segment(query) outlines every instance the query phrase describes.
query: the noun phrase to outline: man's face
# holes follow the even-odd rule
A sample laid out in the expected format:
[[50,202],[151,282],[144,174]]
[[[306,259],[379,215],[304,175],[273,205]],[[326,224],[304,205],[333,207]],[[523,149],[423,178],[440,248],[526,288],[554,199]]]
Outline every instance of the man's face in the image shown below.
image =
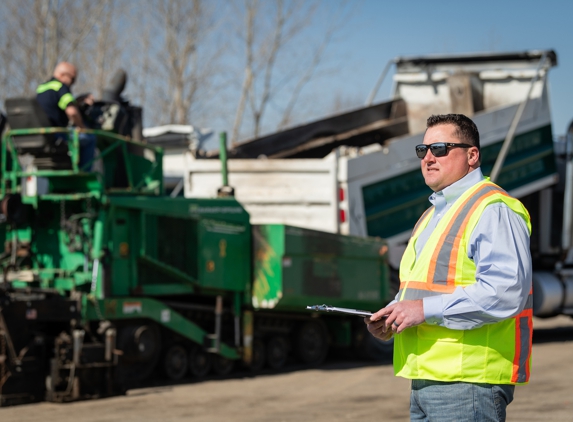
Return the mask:
[[[479,155],[478,151],[476,147],[470,148],[448,148],[448,154],[442,157],[436,157],[428,150],[425,156],[421,161],[421,168],[426,184],[435,192],[440,191],[464,177],[477,166]],[[455,136],[456,126],[452,124],[441,124],[427,129],[423,142],[426,146],[437,142],[456,143],[464,143]]]
[[77,75],[75,69],[66,69],[66,71],[62,72],[61,75],[61,82],[71,87],[75,82]]

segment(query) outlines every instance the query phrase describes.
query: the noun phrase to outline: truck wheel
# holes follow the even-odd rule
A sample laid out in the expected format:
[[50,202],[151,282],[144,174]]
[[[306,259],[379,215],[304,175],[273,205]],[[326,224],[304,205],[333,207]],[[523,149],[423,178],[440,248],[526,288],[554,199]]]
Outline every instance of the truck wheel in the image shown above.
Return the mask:
[[286,364],[288,356],[288,342],[284,336],[277,335],[270,338],[267,344],[267,363],[270,368],[277,370],[282,368]]
[[255,339],[253,343],[253,352],[252,361],[250,367],[251,370],[255,372],[262,370],[265,364],[266,360],[266,350],[265,343],[260,339]]
[[176,344],[169,347],[166,352],[164,358],[164,369],[166,374],[169,379],[175,381],[179,380],[183,378],[187,372],[188,368],[188,354],[185,348],[182,345]]
[[189,368],[190,374],[194,377],[201,378],[206,376],[210,372],[211,368],[211,356],[204,350],[198,346],[194,346],[189,354]]
[[150,376],[160,359],[161,355],[160,347],[161,341],[161,333],[157,325],[148,321],[137,323],[135,321],[126,325],[119,327],[117,339],[117,348],[123,352],[119,359],[118,365],[115,370],[115,379],[118,385],[123,386],[142,381]]
[[214,356],[213,363],[213,370],[216,374],[221,375],[227,375],[231,373],[234,367],[235,361],[221,356],[216,355],[218,356]]
[[316,365],[322,363],[326,356],[328,351],[328,340],[326,331],[322,324],[316,321],[308,321],[303,324],[297,332],[296,343],[296,353],[298,358],[305,364]]
[[368,331],[365,324],[360,322],[355,326],[354,343],[354,349],[358,358],[365,360],[376,361],[391,361],[393,354],[393,346],[394,340],[393,338],[388,341],[383,341],[374,337]]

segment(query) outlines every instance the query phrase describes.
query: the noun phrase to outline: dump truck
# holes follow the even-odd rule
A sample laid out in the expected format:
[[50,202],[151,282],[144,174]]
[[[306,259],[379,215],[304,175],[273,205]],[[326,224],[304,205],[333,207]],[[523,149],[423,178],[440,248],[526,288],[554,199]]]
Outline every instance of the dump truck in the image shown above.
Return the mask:
[[[339,114],[233,145],[229,152],[229,184],[233,187],[236,197],[250,214],[253,224],[289,224],[341,234],[382,237],[388,242],[390,263],[395,274],[407,241],[418,218],[429,205],[428,200],[431,190],[425,186],[414,147],[422,143],[427,119],[432,114],[461,113],[471,117],[479,128],[481,143],[481,168],[486,175],[524,203],[532,216],[533,228],[531,247],[534,265],[534,315],[546,317],[561,314],[573,315],[572,240],[572,204],[573,174],[571,170],[571,126],[566,140],[554,141],[551,119],[548,79],[550,69],[557,65],[557,54],[552,50],[503,53],[399,57],[390,61],[395,67],[391,100],[372,105],[373,94],[365,107]],[[190,150],[185,155],[185,196],[209,198],[215,195],[218,177],[217,151]]]

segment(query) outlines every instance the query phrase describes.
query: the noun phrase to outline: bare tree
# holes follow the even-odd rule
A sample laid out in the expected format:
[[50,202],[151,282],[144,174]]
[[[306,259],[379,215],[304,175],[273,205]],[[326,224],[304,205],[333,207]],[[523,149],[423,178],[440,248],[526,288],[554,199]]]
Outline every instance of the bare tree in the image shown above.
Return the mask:
[[90,36],[83,43],[82,48],[77,50],[78,64],[81,69],[81,89],[92,92],[96,97],[100,97],[110,77],[118,68],[122,67],[122,54],[127,54],[124,48],[126,44],[121,34],[120,25],[125,25],[124,20],[120,21],[119,16],[124,16],[129,8],[128,2],[117,0],[100,0],[102,8],[100,18],[95,24]]
[[324,59],[342,25],[340,21],[326,16],[326,12],[352,0],[159,0],[140,2],[120,0],[2,0],[0,5],[0,66],[1,96],[33,95],[38,84],[49,78],[57,62],[66,60],[78,65],[79,75],[75,90],[92,92],[97,96],[117,67],[124,67],[129,74],[128,97],[144,107],[148,124],[187,123],[232,127],[233,141],[247,133],[259,136],[262,131],[291,124],[301,118],[300,106],[311,83],[324,74]]
[[[90,73],[91,78],[97,82],[97,89],[106,88],[109,81],[118,69],[124,69],[127,73],[128,81],[124,95],[131,103],[143,107],[144,117],[151,122],[166,120],[162,116],[162,111],[158,105],[157,101],[148,101],[148,94],[155,89],[155,81],[160,75],[157,53],[153,42],[157,35],[156,27],[157,20],[150,11],[154,6],[150,0],[138,2],[131,0],[111,0],[110,5],[105,9],[104,23],[98,24],[97,36],[91,49],[95,51],[93,72]],[[163,90],[165,86],[162,80]]]
[[98,23],[102,22],[105,10],[114,0],[105,0],[98,2],[87,0],[62,0],[58,1],[48,0],[6,0],[0,5],[2,14],[5,18],[2,23],[3,38],[2,59],[8,65],[3,70],[5,79],[9,82],[3,95],[32,95],[38,83],[48,78],[58,62],[64,60],[75,62],[81,70],[83,64],[79,58],[91,55],[86,50],[88,37],[96,31]]
[[293,111],[294,107],[296,104],[304,87],[309,83],[316,72],[316,70],[322,60],[325,50],[329,45],[336,28],[335,26],[330,26],[327,30],[321,42],[315,49],[312,55],[309,66],[305,69],[296,82],[289,98],[283,114],[283,116],[278,126],[280,130],[291,124]]
[[156,0],[151,2],[156,18],[156,36],[160,46],[156,50],[156,66],[150,66],[151,78],[155,76],[160,84],[155,90],[154,101],[157,107],[164,111],[163,117],[169,123],[185,124],[192,120],[201,100],[201,95],[212,86],[217,73],[216,63],[221,56],[221,48],[217,47],[213,35],[218,26],[215,3],[204,0]]
[[233,127],[231,142],[233,143],[237,141],[239,136],[239,132],[242,124],[244,111],[249,95],[252,90],[254,75],[254,30],[255,18],[258,4],[258,0],[251,0],[245,2],[245,15],[246,19],[244,31],[245,31],[245,44],[246,56],[245,73],[242,86],[240,98]]
[[[280,0],[267,1],[253,0],[245,0],[241,11],[244,17],[244,22],[239,29],[239,35],[244,53],[244,76],[235,116],[232,133],[232,142],[236,142],[241,135],[245,122],[252,137],[259,137],[263,129],[263,122],[271,103],[276,103],[276,109],[282,109],[281,115],[276,120],[275,127],[281,128],[293,122],[293,110],[298,101],[304,88],[316,75],[336,32],[343,27],[345,2],[337,2],[334,6],[342,11],[321,30],[311,31],[327,8],[332,7],[332,2],[293,0],[288,1]],[[250,123],[245,114],[249,112]]]

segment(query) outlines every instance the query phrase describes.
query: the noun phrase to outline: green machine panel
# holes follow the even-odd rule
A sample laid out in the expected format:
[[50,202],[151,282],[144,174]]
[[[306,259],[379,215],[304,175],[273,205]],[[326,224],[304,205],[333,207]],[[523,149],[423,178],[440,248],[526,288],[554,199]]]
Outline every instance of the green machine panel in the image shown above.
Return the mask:
[[377,310],[387,302],[389,275],[386,257],[387,247],[385,242],[380,239],[346,236],[281,225],[258,225],[253,227],[254,257],[254,280],[252,296],[253,306],[257,309],[270,309],[296,311],[304,311],[307,305],[324,303],[336,306]]
[[[412,229],[420,215],[431,205],[427,199],[432,192],[425,184],[420,169],[363,187],[363,197],[368,235],[387,238]],[[506,190],[510,191],[556,173],[556,168],[551,127],[548,125],[517,136],[514,139],[498,178],[497,183]],[[481,149],[481,167],[484,175],[489,175],[503,144],[503,139]]]
[[214,294],[218,291],[244,292],[250,288],[251,278],[251,250],[244,245],[251,245],[251,233],[248,215],[237,201],[228,198],[214,199],[157,198],[151,197],[120,198],[114,197],[111,201],[111,210],[108,220],[109,229],[108,248],[111,252],[111,266],[114,282],[110,289],[113,295],[121,296],[146,294],[158,296],[199,293]]
[[199,282],[203,287],[236,291],[245,291],[250,280],[251,251],[244,245],[250,245],[250,231],[248,225],[221,220],[204,219],[199,221],[199,245],[200,253],[198,257],[199,263]]

